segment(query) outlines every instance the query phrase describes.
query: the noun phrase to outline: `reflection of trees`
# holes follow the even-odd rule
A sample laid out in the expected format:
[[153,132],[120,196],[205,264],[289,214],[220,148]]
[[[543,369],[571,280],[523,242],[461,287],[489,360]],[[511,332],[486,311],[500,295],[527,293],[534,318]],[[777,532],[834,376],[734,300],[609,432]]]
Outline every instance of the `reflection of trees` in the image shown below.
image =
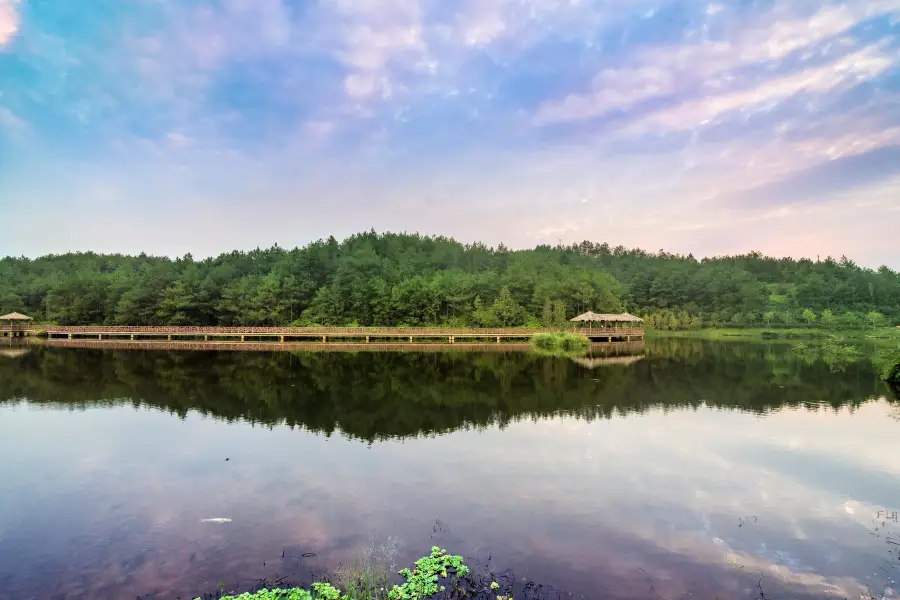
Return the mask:
[[0,398],[79,407],[127,403],[154,406],[183,416],[193,410],[223,418],[270,424],[285,423],[327,433],[340,429],[354,437],[369,440],[445,432],[468,426],[504,425],[513,420],[563,414],[592,419],[656,408],[713,406],[761,413],[787,406],[854,406],[887,393],[870,361],[861,361],[836,374],[822,360],[809,363],[795,359],[786,347],[745,344],[729,345],[686,340],[665,339],[649,343],[645,359],[630,365],[612,365],[591,370],[565,359],[542,358],[526,353],[453,354],[449,353],[275,353],[72,350],[37,348],[27,356],[0,362]]

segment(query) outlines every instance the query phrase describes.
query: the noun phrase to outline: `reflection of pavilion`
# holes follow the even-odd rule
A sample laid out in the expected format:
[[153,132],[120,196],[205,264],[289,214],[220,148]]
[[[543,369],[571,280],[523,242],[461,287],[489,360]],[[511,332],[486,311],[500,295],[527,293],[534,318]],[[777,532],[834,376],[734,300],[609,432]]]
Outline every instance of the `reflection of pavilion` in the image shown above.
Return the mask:
[[18,358],[27,354],[31,351],[30,348],[24,347],[2,347],[0,350],[0,357],[11,358]]
[[624,356],[590,357],[574,357],[570,360],[580,365],[590,369],[594,369],[602,366],[617,365],[630,365],[643,359],[643,355],[627,355]]
[[[630,342],[634,340],[644,340],[643,319],[627,313],[615,314],[605,314],[589,311],[570,319],[572,323],[587,323],[588,329],[575,329],[574,332],[584,335],[593,341],[601,340],[607,342],[620,341]],[[594,323],[599,323],[598,327],[594,328]]]

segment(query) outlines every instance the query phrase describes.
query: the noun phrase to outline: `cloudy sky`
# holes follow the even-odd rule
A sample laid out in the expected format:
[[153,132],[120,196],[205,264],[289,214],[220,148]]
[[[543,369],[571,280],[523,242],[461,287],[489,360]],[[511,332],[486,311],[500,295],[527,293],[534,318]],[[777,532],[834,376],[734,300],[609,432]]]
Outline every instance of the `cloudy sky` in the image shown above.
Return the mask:
[[4,225],[0,254],[29,255],[85,249],[204,256],[236,248],[297,245],[332,234],[339,238],[364,229],[418,231],[520,247],[585,239],[702,255],[749,251],[796,256],[848,255],[866,266],[900,265],[900,0],[746,0],[719,2],[684,0],[220,0],[0,0],[0,217]]

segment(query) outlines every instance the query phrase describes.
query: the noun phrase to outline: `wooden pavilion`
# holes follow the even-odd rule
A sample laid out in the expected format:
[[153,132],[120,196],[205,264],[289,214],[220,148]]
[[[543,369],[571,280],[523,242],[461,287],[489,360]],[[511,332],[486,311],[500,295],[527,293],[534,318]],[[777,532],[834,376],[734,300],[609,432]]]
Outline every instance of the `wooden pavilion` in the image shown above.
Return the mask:
[[4,335],[8,335],[11,337],[19,337],[24,336],[26,323],[33,321],[32,318],[17,312],[13,312],[5,315],[0,316],[0,330],[2,330]]
[[628,313],[614,314],[604,314],[588,311],[571,319],[570,322],[587,322],[590,329],[594,323],[600,323],[606,327],[626,327],[644,323],[642,319]]

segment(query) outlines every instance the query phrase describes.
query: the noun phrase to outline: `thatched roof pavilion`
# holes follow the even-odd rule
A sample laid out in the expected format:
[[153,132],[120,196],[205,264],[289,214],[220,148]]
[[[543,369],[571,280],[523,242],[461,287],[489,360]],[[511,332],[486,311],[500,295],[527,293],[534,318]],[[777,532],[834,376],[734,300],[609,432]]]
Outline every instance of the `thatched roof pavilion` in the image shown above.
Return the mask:
[[595,322],[608,323],[643,323],[643,319],[627,313],[617,314],[600,314],[589,311],[571,319],[572,322],[586,322],[591,323]]
[[0,325],[5,325],[3,336],[5,336],[8,330],[10,336],[14,337],[18,337],[24,334],[26,328],[24,324],[33,320],[32,318],[17,312],[13,312],[6,315],[0,316]]
[[32,318],[17,312],[13,312],[6,315],[0,316],[0,321],[5,321],[9,322],[18,321],[32,321]]

